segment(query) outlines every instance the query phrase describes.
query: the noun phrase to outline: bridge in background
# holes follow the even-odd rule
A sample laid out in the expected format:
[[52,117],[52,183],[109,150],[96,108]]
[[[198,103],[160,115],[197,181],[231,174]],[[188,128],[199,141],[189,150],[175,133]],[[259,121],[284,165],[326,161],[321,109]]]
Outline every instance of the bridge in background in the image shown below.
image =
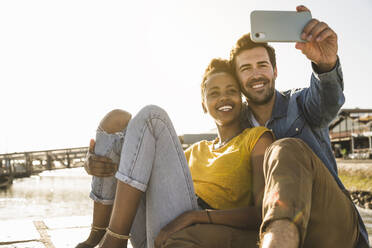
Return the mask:
[[[23,152],[0,154],[0,178],[3,176],[26,177],[46,170],[50,170],[79,167],[83,165],[88,148],[89,147],[76,147],[78,148],[56,149],[52,150],[36,151]],[[192,144],[201,140],[212,140],[218,135],[214,132],[210,132],[212,133],[186,134],[179,137],[184,150]]]
[[85,159],[86,154],[88,150],[88,147],[79,147],[77,148],[59,149],[53,150],[35,151],[15,153],[0,154],[0,175],[6,173],[12,173],[16,177],[20,177],[29,176],[33,174],[41,172],[45,170],[53,170],[57,169],[78,167],[82,166]]

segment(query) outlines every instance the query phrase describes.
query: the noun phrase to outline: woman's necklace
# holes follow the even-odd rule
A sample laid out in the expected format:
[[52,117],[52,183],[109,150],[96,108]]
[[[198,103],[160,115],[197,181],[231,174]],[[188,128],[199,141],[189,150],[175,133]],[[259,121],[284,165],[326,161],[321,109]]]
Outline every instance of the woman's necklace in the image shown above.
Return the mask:
[[224,141],[220,143],[215,143],[214,141],[213,145],[213,149],[215,150],[220,148],[224,146],[230,141],[238,135],[240,134],[240,132],[236,134]]

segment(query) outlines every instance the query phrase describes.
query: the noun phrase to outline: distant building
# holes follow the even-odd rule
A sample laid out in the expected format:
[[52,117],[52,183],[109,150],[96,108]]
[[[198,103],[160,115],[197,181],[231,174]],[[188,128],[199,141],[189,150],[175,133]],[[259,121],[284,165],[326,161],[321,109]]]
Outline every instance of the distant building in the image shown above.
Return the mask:
[[342,109],[339,113],[337,117],[332,122],[329,127],[331,141],[336,157],[348,156],[350,158],[356,158],[361,159],[372,158],[372,109],[362,109],[356,108],[354,109]]

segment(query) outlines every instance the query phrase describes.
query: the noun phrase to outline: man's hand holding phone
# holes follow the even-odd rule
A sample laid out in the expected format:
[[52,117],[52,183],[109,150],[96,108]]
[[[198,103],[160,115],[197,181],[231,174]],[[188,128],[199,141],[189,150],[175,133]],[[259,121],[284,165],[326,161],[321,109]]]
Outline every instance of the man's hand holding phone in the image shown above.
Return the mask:
[[296,7],[297,12],[295,11],[253,11],[251,14],[251,37],[254,42],[296,42],[295,47],[299,50],[318,67],[318,72],[326,72],[331,70],[335,65],[337,61],[337,49],[338,51],[337,37],[336,33],[325,23],[313,18],[312,18],[310,10],[306,7],[302,5]]
[[[320,72],[327,72],[333,69],[336,64],[337,60],[338,45],[336,33],[325,23],[320,21],[316,19],[312,19],[304,28],[301,37],[304,41],[305,40],[309,42],[296,42],[295,48],[301,50],[303,54],[315,64],[316,64]],[[310,12],[310,10],[304,6],[297,6],[297,11],[302,12],[306,11]]]

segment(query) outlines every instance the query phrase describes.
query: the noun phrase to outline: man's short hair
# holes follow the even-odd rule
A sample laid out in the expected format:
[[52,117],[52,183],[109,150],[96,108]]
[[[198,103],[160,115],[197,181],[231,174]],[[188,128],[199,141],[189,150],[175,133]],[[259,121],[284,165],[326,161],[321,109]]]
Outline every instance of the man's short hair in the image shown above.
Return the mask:
[[242,51],[252,49],[256,47],[264,47],[266,50],[269,56],[270,61],[274,70],[275,66],[276,68],[276,60],[275,49],[267,43],[257,43],[253,42],[251,38],[250,33],[244,35],[238,40],[233,48],[230,53],[230,60],[232,67],[233,70],[236,71],[236,58]]
[[203,77],[201,85],[202,102],[203,101],[204,103],[204,96],[206,84],[206,82],[209,78],[211,75],[219,73],[226,73],[232,76],[236,81],[237,82],[235,74],[232,68],[229,60],[227,60],[219,58],[215,58],[213,59],[212,59],[205,71]]

